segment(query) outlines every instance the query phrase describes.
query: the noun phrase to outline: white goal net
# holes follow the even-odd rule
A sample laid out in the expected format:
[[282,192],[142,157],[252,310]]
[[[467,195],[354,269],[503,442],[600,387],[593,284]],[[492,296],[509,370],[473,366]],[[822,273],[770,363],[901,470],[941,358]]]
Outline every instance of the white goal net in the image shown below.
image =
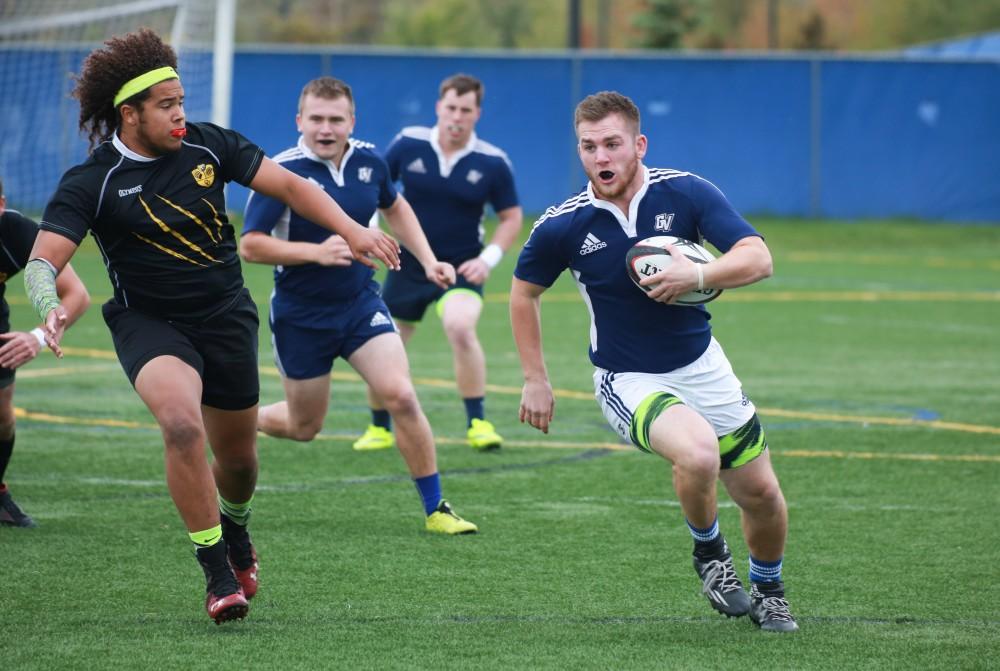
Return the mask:
[[[79,105],[70,95],[73,85],[72,75],[79,73],[83,58],[107,39],[145,27],[153,29],[178,52],[178,69],[185,87],[185,108],[189,119],[227,123],[229,83],[216,80],[231,77],[232,50],[231,15],[235,0],[0,0],[0,175],[9,207],[33,214],[40,214],[63,172],[87,157],[87,141],[78,126]],[[226,100],[213,100],[222,90]]]

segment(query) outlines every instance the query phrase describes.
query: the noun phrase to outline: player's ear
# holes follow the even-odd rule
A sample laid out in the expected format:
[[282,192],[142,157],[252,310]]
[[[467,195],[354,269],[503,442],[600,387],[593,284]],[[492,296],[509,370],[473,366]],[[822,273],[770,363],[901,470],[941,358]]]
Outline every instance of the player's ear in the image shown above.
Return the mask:
[[139,111],[138,107],[127,103],[121,105],[119,109],[119,113],[123,124],[125,125],[134,126],[138,123]]
[[636,139],[636,148],[637,158],[641,159],[645,156],[648,146],[648,141],[646,136],[642,134],[639,134]]

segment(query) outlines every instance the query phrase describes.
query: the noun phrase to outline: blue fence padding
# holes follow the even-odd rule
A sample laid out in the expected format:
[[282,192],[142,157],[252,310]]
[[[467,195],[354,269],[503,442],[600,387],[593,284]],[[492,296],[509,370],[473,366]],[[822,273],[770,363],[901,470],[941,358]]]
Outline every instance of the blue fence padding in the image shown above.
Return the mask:
[[988,64],[851,62],[823,62],[822,129],[822,214],[832,217],[907,217],[952,220],[996,221],[1000,218],[1000,69]]
[[643,132],[650,138],[646,164],[652,167],[668,167],[694,172],[714,183],[743,211],[791,215],[808,212],[810,201],[810,130],[809,63],[804,61],[731,59],[705,59],[595,58],[584,61],[581,95],[612,89],[630,95],[641,111]]
[[[272,155],[295,143],[297,98],[305,81],[326,73],[345,79],[355,90],[358,115],[355,135],[384,148],[400,128],[409,125],[434,125],[438,83],[446,76],[463,70],[484,80],[487,94],[477,134],[509,153],[526,213],[535,214],[577,192],[586,184],[576,154],[572,120],[574,106],[584,95],[612,87],[632,97],[639,105],[650,144],[647,166],[686,169],[713,181],[743,213],[855,218],[901,217],[1000,222],[1000,67],[983,61],[719,56],[596,55],[587,53],[515,54],[417,51],[382,52],[342,49],[265,50],[246,48],[235,54],[231,124]],[[77,71],[84,51],[69,48],[40,55],[36,50],[30,83],[20,75],[24,50],[0,49],[0,172],[13,205],[28,211],[40,211],[63,171],[83,158],[87,142],[77,134],[77,105],[68,97],[70,72]],[[203,120],[207,90],[186,79],[190,117]],[[234,186],[230,192],[230,208],[241,211],[248,191]],[[20,168],[39,155],[34,173],[27,177]],[[26,199],[30,185],[38,195]]]
[[[340,53],[307,56],[242,53],[237,56],[234,73],[232,126],[247,135],[272,155],[296,143],[295,117],[300,90],[308,80],[323,75],[336,76],[351,85],[358,113],[354,136],[384,149],[402,127],[414,125],[434,126],[438,86],[445,77],[463,70],[480,78],[486,86],[483,113],[476,130],[478,136],[502,148],[511,158],[520,195],[528,213],[538,211],[578,185],[570,182],[569,164],[574,160],[569,61],[561,58],[522,59],[503,56],[469,58],[462,55],[407,56]],[[248,190],[234,187],[230,193],[231,206],[242,209]],[[260,81],[276,81],[276,85],[260,86]],[[268,109],[266,117],[258,112],[262,107]],[[553,130],[563,136],[557,141]]]

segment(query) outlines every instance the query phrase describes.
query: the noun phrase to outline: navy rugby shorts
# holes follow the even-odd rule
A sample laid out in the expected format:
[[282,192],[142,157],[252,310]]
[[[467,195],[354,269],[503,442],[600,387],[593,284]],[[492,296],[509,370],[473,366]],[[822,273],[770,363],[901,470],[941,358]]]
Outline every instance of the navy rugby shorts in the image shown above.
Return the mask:
[[[407,322],[420,322],[428,306],[436,302],[449,291],[461,290],[470,291],[481,297],[483,296],[483,285],[472,284],[459,274],[456,278],[456,284],[447,289],[442,289],[428,280],[421,269],[419,276],[415,272],[391,271],[387,273],[382,292],[382,297],[394,319]],[[457,270],[463,261],[452,263]]]
[[296,300],[294,296],[277,293],[272,297],[270,323],[275,362],[283,377],[295,380],[309,379],[329,374],[337,357],[346,359],[371,339],[379,335],[396,331],[388,309],[377,292],[377,284],[373,282],[355,297],[346,301],[324,305]]

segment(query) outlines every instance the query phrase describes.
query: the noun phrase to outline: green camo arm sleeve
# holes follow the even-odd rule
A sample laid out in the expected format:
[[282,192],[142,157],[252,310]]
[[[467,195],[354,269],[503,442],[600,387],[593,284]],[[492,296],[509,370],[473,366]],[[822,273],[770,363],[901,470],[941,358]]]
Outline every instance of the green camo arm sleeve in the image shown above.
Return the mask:
[[43,259],[33,259],[27,263],[24,269],[24,277],[26,292],[29,299],[42,319],[45,320],[49,313],[60,304],[55,282],[56,272],[53,266]]

